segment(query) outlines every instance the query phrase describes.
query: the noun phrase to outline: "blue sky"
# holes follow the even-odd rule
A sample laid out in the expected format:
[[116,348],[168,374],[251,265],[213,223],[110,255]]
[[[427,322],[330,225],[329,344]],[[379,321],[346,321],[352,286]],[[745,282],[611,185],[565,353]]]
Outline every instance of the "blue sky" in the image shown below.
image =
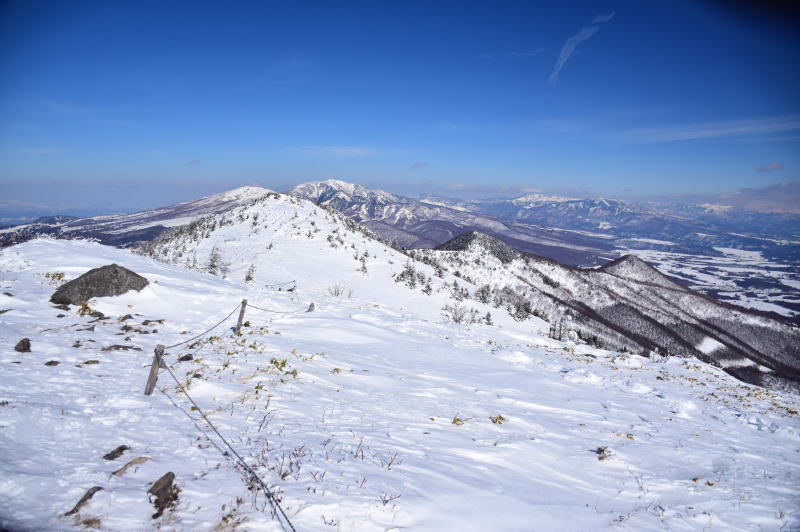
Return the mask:
[[184,198],[245,183],[281,189],[308,180],[338,178],[409,192],[420,190],[477,190],[490,194],[537,188],[608,195],[718,192],[800,180],[800,33],[791,13],[749,9],[747,2],[252,2],[61,2],[5,1],[0,4],[0,179],[7,200],[51,202],[68,197],[69,186],[85,191],[71,202],[113,204],[101,191],[130,190],[129,201],[159,205],[151,186]]

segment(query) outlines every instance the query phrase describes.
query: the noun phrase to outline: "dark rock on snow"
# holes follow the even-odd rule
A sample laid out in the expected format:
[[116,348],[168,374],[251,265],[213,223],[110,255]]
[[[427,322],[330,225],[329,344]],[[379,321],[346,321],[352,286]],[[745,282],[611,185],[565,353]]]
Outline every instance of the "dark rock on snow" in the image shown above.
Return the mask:
[[141,351],[142,349],[138,347],[134,346],[115,344],[101,349],[105,352],[121,350],[128,351],[132,350],[137,351]]
[[23,338],[14,347],[15,351],[20,352],[31,352],[31,341],[27,338]]
[[108,460],[114,460],[118,458],[126,451],[130,449],[127,445],[121,445],[116,448],[103,456],[103,459]]
[[182,356],[177,360],[181,362],[185,361],[189,361],[193,360],[193,356],[191,354],[187,354]]
[[140,291],[149,284],[147,279],[125,268],[114,264],[90,270],[79,277],[63,285],[54,292],[50,301],[57,304],[74,304],[78,305],[95,297],[104,297],[121,295],[131,290]]
[[90,488],[72,509],[68,512],[63,515],[68,516],[75,514],[94,496],[97,491],[103,490],[103,488],[99,486],[95,486]]
[[155,501],[151,499],[157,511],[151,518],[155,519],[159,518],[165,510],[172,506],[177,502],[179,490],[174,484],[175,474],[172,472],[168,472],[156,481],[153,484],[148,491],[149,494],[155,497]]
[[43,364],[46,366],[56,366],[60,364],[60,362],[55,360],[52,360],[45,363]]

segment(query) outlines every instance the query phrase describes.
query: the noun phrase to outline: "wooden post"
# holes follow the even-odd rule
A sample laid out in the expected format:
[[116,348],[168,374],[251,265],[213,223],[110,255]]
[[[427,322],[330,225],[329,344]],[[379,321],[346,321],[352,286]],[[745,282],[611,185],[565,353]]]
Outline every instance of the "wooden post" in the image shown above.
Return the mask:
[[243,321],[247,304],[247,299],[243,299],[241,305],[241,307],[235,331],[236,334],[239,334]]
[[145,389],[144,394],[150,396],[156,384],[159,369],[162,365],[162,359],[165,347],[164,345],[158,344],[154,351],[154,355]]

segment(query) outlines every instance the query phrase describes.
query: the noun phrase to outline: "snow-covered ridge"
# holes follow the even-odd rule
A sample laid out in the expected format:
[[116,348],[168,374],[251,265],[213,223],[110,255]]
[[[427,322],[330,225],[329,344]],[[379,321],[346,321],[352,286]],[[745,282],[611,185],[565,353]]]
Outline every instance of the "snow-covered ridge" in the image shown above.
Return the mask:
[[398,203],[404,201],[399,197],[384,191],[369,189],[361,185],[338,180],[331,179],[323,181],[310,182],[298,185],[291,189],[290,193],[317,203],[329,204],[333,202],[343,202],[364,201],[374,204]]
[[6,245],[28,239],[37,234],[49,234],[62,238],[94,238],[104,243],[115,245],[124,245],[153,238],[168,228],[184,225],[204,216],[224,212],[238,206],[250,203],[264,196],[277,194],[269,189],[255,186],[245,186],[195,200],[134,213],[70,219],[64,221],[48,220],[44,223],[37,223],[14,227],[0,232],[0,244]]
[[[480,287],[485,300],[490,301],[503,294],[513,294],[509,304],[515,316],[539,315],[559,324],[557,338],[573,335],[609,348],[644,353],[654,349],[677,356],[693,356],[729,369],[732,373],[751,382],[770,383],[776,375],[789,380],[789,385],[795,387],[800,380],[800,331],[788,324],[726,305],[683,287],[637,257],[628,255],[617,259],[595,270],[568,267],[542,257],[520,253],[491,236],[468,233],[430,251],[418,251],[414,255],[438,263],[443,269],[457,273]],[[710,350],[697,347],[709,345],[705,339],[716,342],[723,348]],[[770,368],[765,372],[736,369],[750,366]]]
[[[513,199],[462,200],[432,196],[414,200],[376,191],[354,193],[358,186],[340,181],[328,181],[295,188],[304,197],[334,208],[399,245],[408,248],[433,248],[467,231],[478,231],[500,238],[518,250],[544,256],[566,264],[583,267],[595,267],[633,251],[657,260],[663,252],[671,260],[657,261],[660,266],[668,267],[674,276],[681,262],[688,263],[698,256],[708,263],[704,268],[692,269],[689,281],[694,288],[746,308],[758,308],[791,317],[797,315],[800,293],[792,284],[800,279],[796,267],[798,256],[791,242],[797,226],[797,216],[739,212],[734,216],[722,206],[666,205],[647,203],[633,203],[607,198],[578,199],[532,194]],[[762,253],[766,259],[750,267],[746,280],[724,268],[714,268],[713,258],[720,255],[714,248],[739,248]],[[714,276],[725,289],[720,291],[713,283],[702,282],[709,267],[714,269]],[[766,228],[785,237],[771,240],[757,235]],[[789,282],[776,282],[775,269],[787,269],[779,276]],[[769,285],[769,289],[757,288],[758,296],[753,296],[752,283],[763,286]],[[759,265],[769,265],[769,272],[759,272]],[[744,233],[742,227],[753,228]]]
[[572,198],[557,196],[553,196],[537,193],[530,193],[510,200],[512,204],[521,205],[526,205],[530,206],[543,204],[546,203],[557,203],[577,200],[577,198]]

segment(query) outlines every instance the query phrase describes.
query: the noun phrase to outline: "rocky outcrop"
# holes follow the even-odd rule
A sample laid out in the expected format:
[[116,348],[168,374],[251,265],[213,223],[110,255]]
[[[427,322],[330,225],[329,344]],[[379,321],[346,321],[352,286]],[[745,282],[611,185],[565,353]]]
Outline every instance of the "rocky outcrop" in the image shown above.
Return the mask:
[[58,288],[52,296],[50,301],[57,304],[73,304],[77,305],[97,297],[117,296],[132,290],[140,291],[149,284],[148,280],[132,271],[116,264],[112,264],[93,269]]

